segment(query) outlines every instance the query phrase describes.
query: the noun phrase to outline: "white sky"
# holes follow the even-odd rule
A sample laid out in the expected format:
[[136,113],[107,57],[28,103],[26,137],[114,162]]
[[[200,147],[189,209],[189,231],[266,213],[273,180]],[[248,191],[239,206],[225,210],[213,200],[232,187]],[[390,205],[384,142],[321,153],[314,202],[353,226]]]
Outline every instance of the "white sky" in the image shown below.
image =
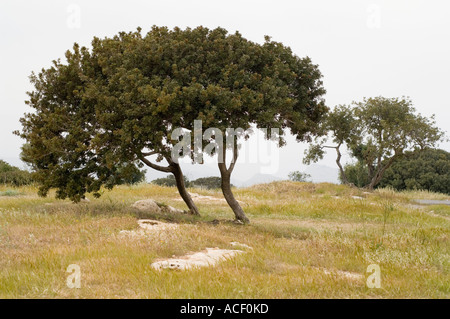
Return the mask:
[[[449,99],[450,79],[450,2],[434,0],[424,1],[413,0],[367,1],[360,0],[273,1],[131,1],[32,1],[2,0],[0,4],[0,109],[0,158],[22,167],[19,157],[22,140],[12,134],[13,130],[20,128],[19,118],[30,109],[23,103],[27,97],[25,92],[32,89],[27,78],[32,71],[38,71],[43,67],[48,67],[53,59],[63,58],[66,50],[71,48],[74,42],[87,47],[94,36],[112,36],[120,31],[133,31],[139,25],[145,33],[153,25],[184,28],[201,25],[211,28],[221,26],[232,32],[238,30],[249,40],[262,43],[266,34],[290,47],[301,57],[309,55],[322,72],[324,85],[327,91],[325,98],[328,106],[347,104],[354,100],[381,95],[387,97],[410,96],[420,114],[428,116],[435,113],[438,126],[450,133]],[[278,153],[278,170],[273,174],[286,177],[289,171],[306,169],[301,162],[306,145],[297,143],[290,138],[287,146]],[[246,165],[242,163],[237,165],[234,174],[244,180],[261,171],[256,163]],[[330,153],[321,164],[334,167],[334,154]],[[194,176],[199,168],[192,168],[187,164],[184,170]],[[200,168],[204,171],[217,171],[216,165]],[[443,143],[440,147],[450,152],[450,143]],[[261,158],[261,162],[267,163],[267,159]]]

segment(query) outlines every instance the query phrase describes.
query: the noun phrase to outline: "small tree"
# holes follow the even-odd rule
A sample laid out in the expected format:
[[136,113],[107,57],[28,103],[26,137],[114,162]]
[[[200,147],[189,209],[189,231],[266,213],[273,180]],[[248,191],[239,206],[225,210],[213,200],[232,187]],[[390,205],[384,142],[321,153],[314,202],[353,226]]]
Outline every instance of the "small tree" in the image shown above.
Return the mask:
[[309,174],[298,171],[292,171],[294,172],[290,172],[288,175],[289,180],[299,182],[308,182],[311,177]]
[[317,139],[307,152],[304,161],[308,163],[323,158],[324,148],[329,147],[336,148],[338,156],[336,161],[339,167],[342,181],[348,184],[348,178],[340,162],[341,155],[339,149],[343,144],[351,151],[351,155],[360,161],[361,165],[367,165],[368,183],[364,186],[371,190],[380,182],[386,170],[408,150],[415,150],[419,151],[435,145],[444,138],[444,132],[435,126],[434,116],[427,118],[415,113],[415,109],[409,99],[376,97],[365,99],[361,102],[353,104],[354,108],[342,106],[336,108],[327,119],[324,125],[324,133],[331,132],[335,146],[326,146],[327,136]]
[[[303,163],[308,165],[323,158],[326,149],[335,149],[337,155],[336,162],[340,172],[340,179],[344,184],[348,184],[348,179],[341,161],[342,155],[342,147],[356,145],[361,140],[361,126],[357,119],[354,115],[354,111],[351,107],[343,105],[338,105],[330,112],[326,116],[320,126],[321,131],[315,139],[315,143],[311,143],[309,147],[305,152]],[[327,144],[330,139],[332,144]]]

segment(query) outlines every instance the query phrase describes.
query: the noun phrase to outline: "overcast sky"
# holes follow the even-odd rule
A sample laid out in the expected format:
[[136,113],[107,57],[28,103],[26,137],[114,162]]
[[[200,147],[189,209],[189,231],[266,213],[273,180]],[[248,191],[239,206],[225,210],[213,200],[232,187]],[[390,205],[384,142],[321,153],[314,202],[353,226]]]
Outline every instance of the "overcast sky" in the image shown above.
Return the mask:
[[[13,130],[20,128],[19,118],[30,109],[23,103],[27,97],[25,92],[32,89],[28,79],[31,72],[50,66],[52,59],[64,58],[64,52],[76,42],[87,47],[94,36],[112,36],[120,31],[134,31],[139,25],[145,33],[153,25],[184,28],[202,25],[211,28],[220,26],[232,32],[239,30],[243,36],[250,40],[262,43],[266,34],[290,47],[299,57],[308,56],[319,66],[327,93],[325,97],[327,105],[331,107],[375,96],[396,97],[409,96],[420,113],[426,116],[436,114],[437,126],[450,133],[449,99],[450,83],[450,1],[429,0],[351,1],[281,1],[185,1],[60,1],[33,1],[1,0],[0,5],[0,27],[1,31],[0,54],[0,158],[23,168],[18,156],[23,140],[11,134]],[[291,138],[285,148],[279,151],[273,150],[266,158],[260,157],[261,163],[249,163],[248,159],[237,165],[234,174],[244,180],[257,173],[269,173],[285,177],[289,171],[306,169],[301,162],[306,145],[297,143]],[[321,164],[334,167],[334,154],[330,153]],[[194,178],[199,169],[184,164],[185,171]],[[199,171],[212,172],[217,171],[215,164],[210,164]],[[440,147],[450,152],[450,143],[443,143]],[[277,163],[269,163],[267,158],[275,159]],[[150,172],[150,178],[159,175]],[[254,138],[247,143],[257,143]],[[261,171],[261,166],[266,166],[266,171]]]

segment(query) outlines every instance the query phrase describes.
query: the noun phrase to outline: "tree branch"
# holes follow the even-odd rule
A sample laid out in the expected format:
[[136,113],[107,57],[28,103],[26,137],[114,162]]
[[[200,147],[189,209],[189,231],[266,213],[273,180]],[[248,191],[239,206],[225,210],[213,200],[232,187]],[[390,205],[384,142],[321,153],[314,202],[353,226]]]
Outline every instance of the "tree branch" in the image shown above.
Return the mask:
[[156,170],[164,172],[171,173],[173,172],[173,168],[170,166],[162,166],[155,164],[151,162],[143,156],[142,155],[138,155],[138,158],[148,166]]

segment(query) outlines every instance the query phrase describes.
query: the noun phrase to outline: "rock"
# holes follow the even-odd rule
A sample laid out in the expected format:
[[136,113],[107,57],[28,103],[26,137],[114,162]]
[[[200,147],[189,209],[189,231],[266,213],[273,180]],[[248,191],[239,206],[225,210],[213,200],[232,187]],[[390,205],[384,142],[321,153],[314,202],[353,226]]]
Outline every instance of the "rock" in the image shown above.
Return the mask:
[[131,206],[141,211],[152,213],[160,213],[162,212],[172,214],[183,214],[187,213],[183,210],[175,208],[171,206],[166,205],[157,203],[157,202],[151,199],[147,199],[143,200],[140,200],[135,203]]
[[140,229],[132,230],[123,230],[119,232],[119,236],[126,236],[130,238],[139,238],[152,236],[157,235],[155,236],[161,237],[161,235],[173,233],[174,230],[178,229],[179,225],[171,223],[165,223],[157,220],[145,219],[141,219],[137,221]]
[[153,213],[160,213],[161,211],[161,209],[159,205],[154,200],[150,199],[146,199],[144,200],[140,200],[134,203],[132,206],[133,207],[141,211],[143,211]]
[[166,206],[162,207],[162,210],[168,213],[179,214],[185,214],[186,212],[180,209],[175,208],[171,206]]
[[215,248],[206,248],[205,251],[198,252],[191,254],[186,255],[178,258],[173,258],[162,260],[157,261],[151,264],[152,268],[159,270],[167,268],[170,269],[186,270],[194,268],[213,266],[218,262],[228,259],[244,252],[239,250],[230,250]]

